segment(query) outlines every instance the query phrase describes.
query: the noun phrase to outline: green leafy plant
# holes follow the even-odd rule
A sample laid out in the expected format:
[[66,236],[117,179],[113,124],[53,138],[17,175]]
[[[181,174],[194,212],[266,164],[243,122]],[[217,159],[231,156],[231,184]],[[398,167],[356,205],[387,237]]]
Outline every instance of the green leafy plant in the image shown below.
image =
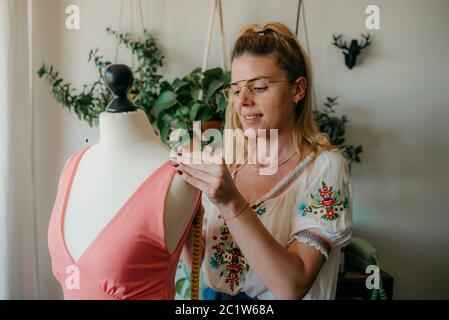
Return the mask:
[[201,68],[196,68],[190,73],[182,78],[177,78],[171,83],[164,81],[161,85],[161,92],[155,103],[155,107],[158,111],[157,116],[157,126],[161,134],[161,138],[164,143],[168,143],[167,139],[171,130],[178,128],[187,129],[192,137],[193,121],[223,121],[227,104],[225,97],[220,89],[226,84],[230,82],[230,72],[225,72],[220,68],[216,68],[201,72]]
[[[230,82],[230,72],[225,72],[220,68],[209,69],[202,73],[200,67],[181,78],[177,78],[172,82],[165,81],[158,71],[163,65],[164,58],[150,34],[145,29],[143,41],[132,40],[130,33],[118,33],[110,28],[105,30],[117,39],[118,44],[122,44],[132,52],[133,56],[137,58],[137,66],[132,69],[135,80],[129,94],[136,96],[133,100],[137,106],[145,111],[151,123],[156,123],[158,133],[162,141],[168,145],[168,137],[171,131],[176,128],[185,128],[192,136],[193,121],[223,121],[227,102],[221,90],[224,84]],[[65,107],[75,112],[80,120],[87,121],[90,126],[98,123],[99,114],[104,111],[112,96],[103,78],[105,69],[111,62],[106,60],[99,52],[98,48],[94,50],[90,50],[88,60],[96,65],[99,77],[95,82],[89,85],[85,84],[80,92],[72,87],[71,83],[65,82],[53,66],[48,66],[44,63],[37,72],[38,76],[47,80],[51,87],[51,91],[56,100]]]
[[178,294],[181,298],[185,300],[189,300],[191,296],[190,289],[190,285],[191,277],[190,272],[186,266],[182,261],[183,260],[179,260],[177,267],[178,272],[181,276],[177,277],[176,283],[175,285],[177,296]]
[[[53,66],[48,66],[44,63],[37,72],[38,76],[47,80],[51,87],[51,91],[56,100],[71,111],[75,112],[80,120],[87,121],[90,126],[97,124],[98,120],[99,114],[104,111],[111,98],[111,93],[103,78],[105,67],[112,63],[105,60],[104,56],[98,54],[98,48],[94,50],[90,50],[88,60],[94,62],[100,78],[90,85],[85,84],[80,92],[71,86],[73,84],[65,82],[59,75],[59,72],[55,70]],[[157,47],[155,41],[151,35],[144,29],[143,41],[132,40],[130,33],[118,33],[110,28],[105,30],[117,39],[119,44],[122,44],[131,51],[133,55],[137,60],[137,66],[132,69],[135,79],[129,94],[136,96],[134,102],[145,111],[151,122],[156,121],[151,112],[155,101],[159,95],[161,82],[163,77],[158,72],[159,68],[163,66],[164,57]]]
[[356,146],[345,144],[346,125],[349,121],[346,115],[340,117],[336,116],[334,107],[339,104],[337,102],[338,97],[331,98],[327,96],[327,100],[324,104],[325,107],[323,111],[319,110],[314,111],[314,117],[320,131],[327,135],[332,145],[343,149],[349,162],[350,169],[353,162],[361,163],[360,155],[363,151],[362,145]]

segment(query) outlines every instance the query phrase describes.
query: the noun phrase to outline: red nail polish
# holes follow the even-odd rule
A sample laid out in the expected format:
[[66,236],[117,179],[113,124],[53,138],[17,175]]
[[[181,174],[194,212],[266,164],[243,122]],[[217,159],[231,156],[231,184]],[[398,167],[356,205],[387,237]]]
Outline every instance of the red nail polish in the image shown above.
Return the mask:
[[183,173],[182,171],[178,170],[177,169],[177,173],[180,175],[184,174]]
[[170,164],[175,167],[177,167],[179,164],[173,161],[170,161]]

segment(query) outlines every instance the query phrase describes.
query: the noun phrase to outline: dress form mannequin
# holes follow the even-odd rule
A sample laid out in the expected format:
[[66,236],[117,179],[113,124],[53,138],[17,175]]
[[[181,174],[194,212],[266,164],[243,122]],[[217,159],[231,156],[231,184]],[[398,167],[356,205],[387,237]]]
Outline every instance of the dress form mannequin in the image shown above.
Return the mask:
[[[115,95],[105,112],[100,115],[100,141],[88,149],[83,155],[76,172],[67,205],[63,228],[67,250],[76,262],[102,230],[107,226],[114,216],[145,180],[169,158],[169,150],[161,142],[149,122],[145,112],[136,108],[134,104],[128,100],[126,95],[133,82],[132,71],[126,65],[109,65],[105,74],[106,82]],[[171,253],[177,246],[194,212],[199,195],[199,191],[188,184],[176,174],[170,185],[165,204],[164,219],[164,229],[167,250]]]

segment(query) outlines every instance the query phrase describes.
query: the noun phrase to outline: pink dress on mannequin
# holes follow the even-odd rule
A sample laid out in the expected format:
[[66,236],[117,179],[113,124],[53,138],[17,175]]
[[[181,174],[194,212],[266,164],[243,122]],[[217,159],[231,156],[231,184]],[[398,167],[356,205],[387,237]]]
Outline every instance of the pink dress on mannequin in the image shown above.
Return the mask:
[[[167,161],[154,172],[142,183],[91,243],[77,261],[72,258],[67,249],[64,237],[64,217],[72,185],[78,165],[87,147],[73,156],[68,162],[60,176],[57,194],[48,230],[48,243],[53,273],[63,289],[65,299],[100,299],[104,300],[115,299],[174,299],[175,295],[174,285],[177,265],[187,234],[186,230],[179,244],[171,254],[166,250],[163,221],[165,198],[176,170]],[[201,193],[196,204],[195,213],[201,206]],[[192,213],[191,223],[194,217]],[[76,277],[77,282],[72,281]]]

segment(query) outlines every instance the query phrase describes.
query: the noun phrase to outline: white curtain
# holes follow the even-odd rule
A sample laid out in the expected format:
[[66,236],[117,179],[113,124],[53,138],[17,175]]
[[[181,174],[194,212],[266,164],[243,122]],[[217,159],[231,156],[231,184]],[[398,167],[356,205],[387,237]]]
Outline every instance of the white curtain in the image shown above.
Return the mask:
[[31,19],[32,0],[0,0],[0,299],[39,299],[37,252],[36,245],[36,222],[34,201],[33,148],[32,72],[31,67],[32,48]]

